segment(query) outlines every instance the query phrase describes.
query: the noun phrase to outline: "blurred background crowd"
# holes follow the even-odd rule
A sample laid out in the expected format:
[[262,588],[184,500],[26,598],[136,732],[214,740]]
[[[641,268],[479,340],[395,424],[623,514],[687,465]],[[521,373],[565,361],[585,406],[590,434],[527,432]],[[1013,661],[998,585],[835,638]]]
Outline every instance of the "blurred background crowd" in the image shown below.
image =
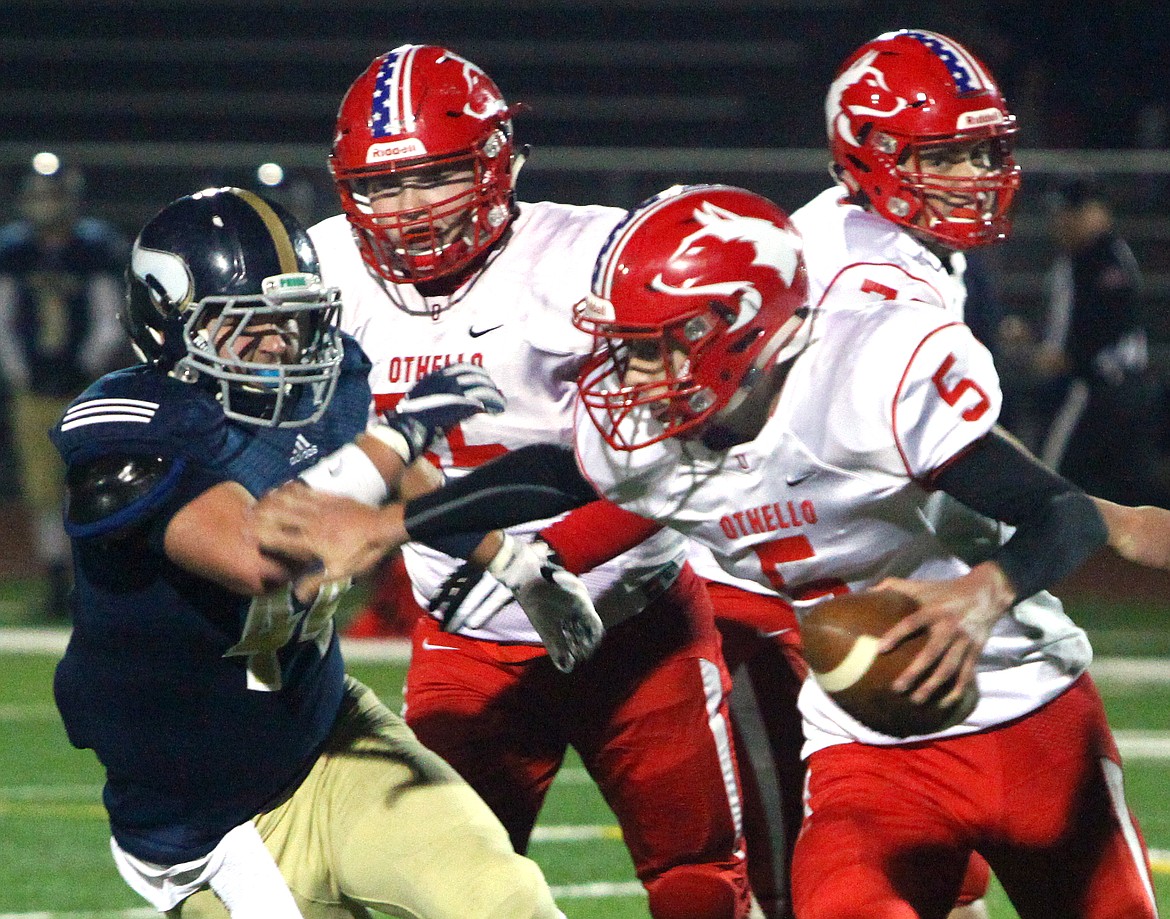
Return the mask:
[[1170,504],[1170,16],[1166,3],[1061,4],[828,0],[511,0],[504,2],[337,0],[7,0],[0,8],[0,286],[0,502],[8,511],[8,540],[0,543],[0,571],[44,580],[44,618],[61,620],[68,577],[58,510],[62,483],[42,432],[88,380],[132,359],[116,324],[128,240],[164,203],[198,188],[229,183],[265,190],[309,224],[338,211],[324,162],[338,103],[353,74],[385,50],[407,41],[445,44],[487,68],[510,101],[526,104],[516,135],[533,149],[519,188],[522,199],[629,206],[672,182],[725,181],[760,191],[791,211],[828,185],[822,98],[837,65],[852,48],[888,29],[920,26],[956,37],[988,62],[1020,122],[1016,156],[1025,170],[1012,239],[970,257],[968,321],[996,356],[1006,393],[1004,424],[1039,455],[1093,493],[1122,502]]

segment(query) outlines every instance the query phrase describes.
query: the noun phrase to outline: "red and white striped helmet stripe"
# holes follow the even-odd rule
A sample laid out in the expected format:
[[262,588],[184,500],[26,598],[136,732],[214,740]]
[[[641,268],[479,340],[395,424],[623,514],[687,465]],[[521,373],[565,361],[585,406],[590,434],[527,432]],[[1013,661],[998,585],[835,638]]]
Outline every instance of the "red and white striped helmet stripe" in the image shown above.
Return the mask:
[[621,262],[621,254],[629,239],[645,221],[683,192],[693,190],[695,186],[675,185],[663,191],[631,212],[624,220],[615,227],[602,249],[595,267],[592,283],[592,291],[594,295],[606,300],[610,300],[613,280],[617,267]]

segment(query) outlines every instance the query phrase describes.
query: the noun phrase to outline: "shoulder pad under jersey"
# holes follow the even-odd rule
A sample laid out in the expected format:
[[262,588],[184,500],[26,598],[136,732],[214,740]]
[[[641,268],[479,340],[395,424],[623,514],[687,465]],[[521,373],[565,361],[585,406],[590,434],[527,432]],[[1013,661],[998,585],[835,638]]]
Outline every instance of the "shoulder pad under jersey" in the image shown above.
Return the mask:
[[185,466],[185,460],[149,454],[138,455],[110,454],[71,466],[67,473],[68,494],[65,517],[65,530],[71,537],[86,538],[112,534],[144,519],[170,494]]
[[222,410],[211,394],[198,386],[176,380],[151,367],[136,366],[105,375],[73,401],[49,435],[68,467],[104,455],[186,457],[201,463],[214,463],[226,441],[226,424]]

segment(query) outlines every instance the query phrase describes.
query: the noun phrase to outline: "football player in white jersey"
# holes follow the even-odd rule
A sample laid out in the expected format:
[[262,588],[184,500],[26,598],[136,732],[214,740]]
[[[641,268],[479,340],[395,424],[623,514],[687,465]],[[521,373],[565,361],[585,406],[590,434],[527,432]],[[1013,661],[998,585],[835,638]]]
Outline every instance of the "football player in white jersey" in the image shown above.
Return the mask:
[[[924,700],[951,681],[978,680],[981,703],[961,725],[906,745],[870,731],[843,713],[810,679],[801,694],[809,769],[806,814],[793,865],[793,900],[800,916],[900,916],[908,903],[923,916],[943,916],[952,905],[972,848],[988,858],[1021,915],[1155,915],[1145,850],[1122,795],[1119,759],[1086,668],[1091,654],[1085,637],[1041,588],[1073,568],[1107,537],[1093,501],[991,432],[999,407],[998,381],[989,356],[964,326],[946,315],[897,302],[842,307],[799,325],[804,296],[799,238],[778,208],[744,192],[700,188],[676,192],[641,208],[605,250],[578,324],[594,329],[600,348],[581,389],[588,420],[579,427],[578,462],[600,492],[642,515],[666,522],[710,547],[725,570],[804,603],[817,596],[881,585],[910,592],[922,605],[889,639],[924,626],[932,637],[914,698]],[[1017,528],[1014,536],[973,568],[949,550],[922,515],[934,488]]]
[[[878,586],[908,592],[920,607],[885,636],[883,648],[924,629],[929,644],[898,681],[918,703],[947,705],[975,679],[980,702],[964,721],[939,733],[904,739],[883,736],[847,716],[810,678],[800,692],[809,771],[805,815],[792,872],[797,916],[942,917],[951,909],[973,850],[986,856],[1023,919],[1053,915],[1155,917],[1145,844],[1124,800],[1120,759],[1087,667],[1092,654],[1086,638],[1043,587],[1068,573],[1107,539],[1145,538],[1117,518],[1105,523],[1092,500],[993,430],[1001,398],[992,359],[961,322],[901,300],[843,307],[806,322],[807,285],[799,235],[779,208],[752,193],[717,185],[673,189],[635,210],[602,251],[589,297],[579,305],[577,324],[595,333],[596,353],[581,376],[576,457],[545,452],[540,489],[574,493],[582,470],[599,493],[705,544],[726,571],[805,606],[826,595]],[[261,539],[282,551],[329,553],[321,534],[349,528],[390,548],[454,515],[480,528],[510,519],[497,495],[522,465],[521,450],[430,497],[376,511],[322,499],[288,506],[260,523]],[[934,489],[1014,528],[1013,535],[976,563],[966,561],[936,532],[924,510]],[[310,525],[294,531],[310,506]]]
[[[965,298],[963,249],[1003,240],[1009,229],[1008,210],[1020,177],[1009,148],[1016,124],[988,70],[967,50],[946,36],[918,30],[900,30],[865,43],[844,61],[826,96],[826,118],[835,184],[790,215],[804,240],[810,305],[821,312],[873,300],[918,301],[962,319]],[[790,612],[778,599],[761,597],[758,586],[732,580],[701,546],[693,546],[688,557],[695,570],[707,580],[733,681],[732,711],[745,797],[750,805],[757,789],[773,787],[787,808],[747,809],[765,824],[746,823],[752,885],[757,891],[782,874],[798,823],[803,774],[799,766],[799,716],[794,706],[776,704],[776,695],[790,689],[803,674],[799,656],[799,634]],[[986,865],[976,858],[963,886],[957,917],[986,915],[979,901],[989,883]]]
[[[541,632],[512,596],[544,581],[540,573],[560,570],[547,545],[529,541],[542,523],[511,530],[474,592],[452,613],[422,616],[416,627],[405,691],[406,719],[423,742],[453,764],[503,820],[518,851],[525,851],[539,808],[570,744],[577,750],[617,816],[655,918],[743,917],[749,909],[734,755],[727,738],[727,677],[707,595],[685,561],[685,541],[663,530],[584,577],[608,632],[590,658],[597,635],[588,629],[546,653]],[[342,324],[370,356],[375,410],[390,409],[428,370],[463,360],[484,366],[509,400],[506,413],[457,425],[428,452],[412,486],[421,491],[437,484],[436,466],[450,479],[511,450],[538,442],[572,443],[576,376],[591,350],[591,337],[572,325],[572,307],[587,284],[597,253],[625,212],[618,209],[514,202],[514,181],[523,157],[514,150],[510,108],[491,79],[477,66],[444,48],[406,44],[379,57],[355,80],[341,104],[330,164],[344,212],[311,228],[326,283],[340,287],[346,306]],[[425,605],[460,568],[474,541],[444,543],[445,552],[414,543],[403,550],[415,593]]]
[[1010,233],[1010,208],[1021,179],[1011,152],[1017,124],[990,72],[971,52],[952,39],[929,31],[905,29],[886,33],[862,45],[844,61],[826,95],[825,111],[833,174],[837,183],[794,212],[791,219],[806,240],[811,305],[824,308],[882,299],[914,300],[938,306],[961,318],[966,297],[963,251],[1003,241]]
[[[804,240],[810,305],[821,312],[874,300],[916,301],[962,319],[966,301],[964,250],[1001,241],[1010,231],[1009,210],[1020,177],[1010,149],[1016,123],[988,69],[958,42],[936,33],[907,29],[883,34],[859,47],[843,62],[825,97],[826,125],[836,183],[790,216]],[[748,792],[772,778],[789,802],[800,792],[793,784],[792,745],[781,742],[797,729],[796,714],[790,706],[752,705],[762,691],[744,692],[746,681],[776,680],[798,639],[781,607],[774,605],[772,621],[752,632],[743,628],[744,610],[758,620],[762,601],[723,586],[709,588],[724,635],[740,620],[741,643],[726,650],[737,688],[733,696],[733,718],[740,734],[757,727],[775,754],[772,761],[740,751],[741,774]],[[980,900],[988,885],[987,866],[976,856],[965,880],[956,917],[986,915]],[[719,569],[697,549],[689,557],[695,570],[719,584]],[[771,827],[770,837],[792,840],[794,826]],[[967,514],[948,517],[951,526],[975,525]],[[735,648],[749,660],[742,677],[736,668]],[[953,512],[953,506],[940,496],[932,513]],[[748,824],[749,853],[754,849],[754,827]],[[776,639],[764,637],[785,628]]]

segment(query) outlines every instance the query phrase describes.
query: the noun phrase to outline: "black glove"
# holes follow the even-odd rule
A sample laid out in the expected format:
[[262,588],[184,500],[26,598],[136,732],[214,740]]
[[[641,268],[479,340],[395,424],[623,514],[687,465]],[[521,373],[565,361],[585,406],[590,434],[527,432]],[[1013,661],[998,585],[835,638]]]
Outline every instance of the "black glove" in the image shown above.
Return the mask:
[[483,368],[468,362],[448,365],[421,378],[393,410],[384,414],[384,423],[403,436],[409,455],[404,458],[408,465],[429,448],[437,438],[455,425],[481,412],[498,415],[506,407],[506,399]]

